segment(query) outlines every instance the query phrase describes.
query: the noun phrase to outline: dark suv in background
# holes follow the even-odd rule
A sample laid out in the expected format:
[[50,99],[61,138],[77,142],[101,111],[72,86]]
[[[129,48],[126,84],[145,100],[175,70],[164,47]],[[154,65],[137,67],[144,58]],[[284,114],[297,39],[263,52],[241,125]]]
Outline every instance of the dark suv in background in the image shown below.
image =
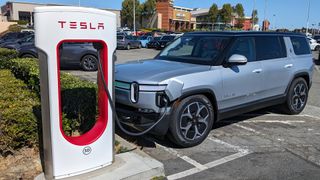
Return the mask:
[[[85,71],[96,71],[98,68],[97,61],[98,63],[97,56],[97,52],[94,48],[92,44],[93,43],[64,43],[61,48],[60,51],[60,59],[61,57],[60,64],[61,68],[66,69],[74,68],[78,68],[80,67]],[[32,58],[38,58],[37,48],[35,47],[34,43],[28,45],[22,46],[18,49],[19,53],[19,57]]]

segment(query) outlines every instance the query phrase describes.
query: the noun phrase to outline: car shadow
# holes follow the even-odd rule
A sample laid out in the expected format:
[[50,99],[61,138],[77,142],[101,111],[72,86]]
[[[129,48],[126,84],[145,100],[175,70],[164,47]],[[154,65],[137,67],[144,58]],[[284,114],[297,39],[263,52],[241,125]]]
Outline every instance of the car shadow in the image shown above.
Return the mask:
[[[180,149],[185,149],[182,147],[178,146],[170,141],[170,136],[156,136],[151,134],[147,134],[143,136],[137,137],[135,137],[129,136],[122,132],[118,129],[116,127],[116,133],[123,138],[136,145],[140,147],[141,151],[145,148],[156,148],[158,144],[162,146],[171,148]],[[282,114],[280,111],[274,108],[267,108],[260,110],[241,115],[219,121],[215,123],[210,133],[214,133],[214,130],[221,128],[244,121],[254,118],[270,114]]]

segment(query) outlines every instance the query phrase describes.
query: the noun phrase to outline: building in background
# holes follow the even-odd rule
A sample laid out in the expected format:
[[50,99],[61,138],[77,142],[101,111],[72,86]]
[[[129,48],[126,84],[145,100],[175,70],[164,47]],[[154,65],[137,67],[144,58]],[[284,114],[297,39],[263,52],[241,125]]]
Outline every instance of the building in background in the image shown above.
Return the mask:
[[[29,25],[33,25],[33,10],[35,7],[54,6],[62,6],[62,4],[43,4],[37,3],[17,2],[7,2],[6,4],[1,7],[1,13],[4,18],[2,19],[6,19],[8,21],[24,21],[28,22]],[[110,11],[116,14],[117,16],[117,26],[120,27],[121,25],[120,10],[108,9],[103,9],[109,11]]]
[[174,6],[173,4],[173,0],[157,0],[156,3],[157,18],[158,18],[157,24],[157,28],[162,29],[169,31],[179,31],[190,30],[195,28],[195,19],[193,18],[191,13],[192,9],[183,7]]
[[[209,9],[203,8],[205,9],[199,8],[197,8],[192,11],[191,12],[193,18],[195,18],[195,23],[196,29],[216,30],[222,30],[226,28],[230,28],[235,27],[239,20],[239,19],[238,15],[233,13],[232,18],[230,22],[226,24],[221,22],[219,22],[219,18],[217,19],[215,23],[211,22],[209,16]],[[252,17],[244,17],[244,19],[242,25],[242,30],[251,30],[252,28]]]

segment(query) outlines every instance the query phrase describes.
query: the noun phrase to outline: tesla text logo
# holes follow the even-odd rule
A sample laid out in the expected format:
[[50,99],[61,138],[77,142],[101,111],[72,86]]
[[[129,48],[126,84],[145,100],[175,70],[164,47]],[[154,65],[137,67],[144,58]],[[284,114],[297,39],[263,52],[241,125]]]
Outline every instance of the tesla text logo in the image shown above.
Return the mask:
[[63,21],[58,21],[58,23],[61,29],[74,29],[91,30],[104,30],[104,23],[97,23],[87,22],[83,22],[69,21],[71,22]]

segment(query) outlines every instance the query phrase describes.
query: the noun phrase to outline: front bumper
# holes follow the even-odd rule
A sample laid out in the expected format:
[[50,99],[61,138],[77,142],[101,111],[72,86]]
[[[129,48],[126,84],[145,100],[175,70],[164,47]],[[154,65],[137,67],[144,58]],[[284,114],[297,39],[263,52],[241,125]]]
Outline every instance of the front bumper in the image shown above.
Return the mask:
[[[146,87],[141,88],[137,96],[138,98],[136,102],[132,101],[132,93],[129,83],[117,82],[115,90],[116,104],[116,108],[117,114],[120,120],[125,124],[137,130],[142,131],[147,129],[160,119],[164,112],[164,108],[163,103],[158,104],[161,102],[159,98],[166,97],[160,85],[158,91],[152,91]],[[167,107],[167,113],[164,118],[152,131],[151,134],[162,135],[166,135],[169,125],[170,107]]]
[[[149,113],[141,112],[136,108],[131,107],[116,103],[116,107],[117,115],[120,121],[124,124],[138,131],[143,131],[147,129],[153,125],[160,119],[163,114],[161,113]],[[164,135],[166,135],[169,127],[169,120],[170,114],[166,114],[162,120],[150,131],[151,134],[163,136]]]

